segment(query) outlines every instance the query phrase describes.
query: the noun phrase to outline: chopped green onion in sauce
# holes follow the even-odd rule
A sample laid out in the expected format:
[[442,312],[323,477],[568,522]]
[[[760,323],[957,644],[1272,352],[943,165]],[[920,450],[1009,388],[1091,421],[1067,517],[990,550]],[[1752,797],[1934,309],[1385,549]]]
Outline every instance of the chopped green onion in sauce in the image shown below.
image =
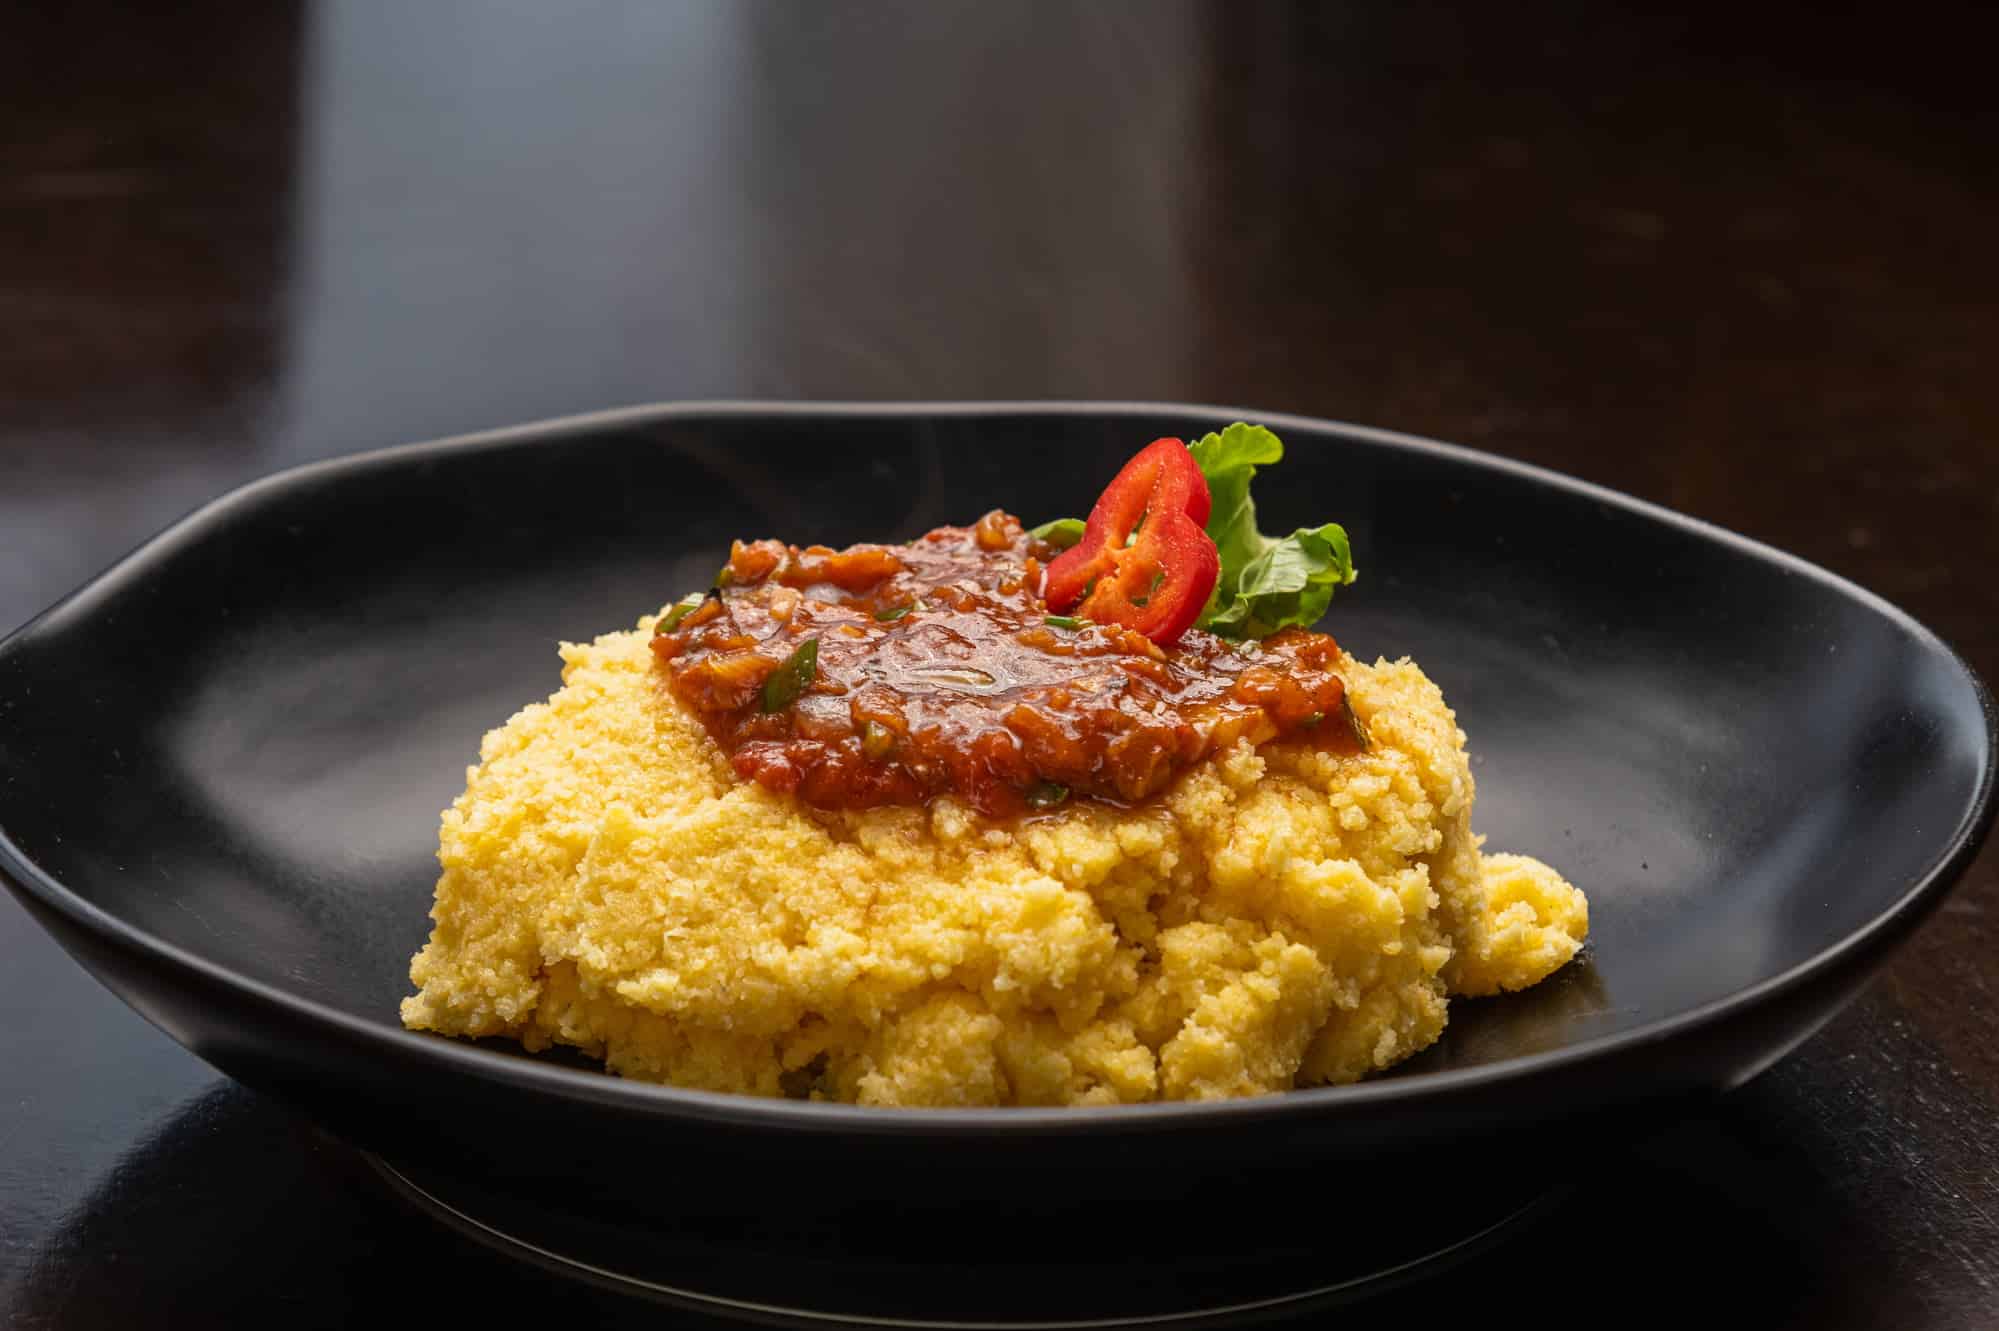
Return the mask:
[[1340,706],[1355,741],[1362,751],[1371,749],[1371,736],[1365,724],[1354,710],[1349,699],[1342,695]]
[[912,602],[904,605],[877,610],[874,614],[874,618],[880,622],[894,622],[903,618],[916,608],[916,603]]
[[691,613],[702,604],[706,597],[701,594],[691,594],[680,599],[663,615],[655,622],[655,633],[667,633],[675,629]]
[[1049,615],[1044,617],[1044,623],[1049,627],[1072,630],[1080,629],[1085,621],[1075,616],[1061,615]]
[[1067,786],[1048,781],[1041,781],[1028,788],[1024,797],[1025,801],[1030,808],[1041,810],[1052,808],[1064,802],[1071,793]]
[[1036,539],[1060,549],[1068,549],[1079,543],[1086,529],[1085,521],[1078,519],[1067,518],[1054,520],[1031,529],[1029,534]]
[[792,705],[815,678],[819,639],[815,637],[806,640],[766,678],[761,695],[761,711],[767,714],[780,711]]
[[896,736],[893,730],[879,722],[870,720],[863,726],[861,744],[864,755],[871,761],[879,762],[888,757],[896,747]]

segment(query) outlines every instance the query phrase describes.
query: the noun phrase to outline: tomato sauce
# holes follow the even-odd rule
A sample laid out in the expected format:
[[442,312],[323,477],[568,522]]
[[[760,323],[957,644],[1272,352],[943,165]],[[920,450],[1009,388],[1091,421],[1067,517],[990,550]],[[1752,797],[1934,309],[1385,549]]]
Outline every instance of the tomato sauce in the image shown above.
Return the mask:
[[[769,540],[735,544],[717,588],[651,643],[669,690],[703,722],[741,776],[825,809],[920,803],[948,792],[993,817],[1053,806],[1072,796],[1132,803],[1158,792],[1180,771],[1242,738],[1258,745],[1281,736],[1352,749],[1366,740],[1346,701],[1332,637],[1290,628],[1260,642],[1234,643],[1195,629],[1164,650],[1134,630],[1052,617],[1041,592],[1046,565],[1059,551],[1033,539],[1014,517],[995,510],[970,528],[942,527],[904,545],[800,548]],[[800,670],[806,644],[817,660]]]

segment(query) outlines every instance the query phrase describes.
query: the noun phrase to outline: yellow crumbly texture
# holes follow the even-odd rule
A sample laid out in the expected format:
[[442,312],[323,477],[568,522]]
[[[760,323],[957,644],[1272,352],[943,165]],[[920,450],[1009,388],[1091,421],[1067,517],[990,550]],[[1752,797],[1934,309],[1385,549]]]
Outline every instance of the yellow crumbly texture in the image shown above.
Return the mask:
[[1368,752],[1346,756],[1286,745],[1238,746],[1187,772],[1152,806],[1122,811],[1084,800],[1015,825],[987,821],[955,802],[829,814],[735,778],[705,732],[658,685],[645,619],[637,630],[563,648],[564,688],[487,735],[464,793],[442,819],[433,935],[414,961],[402,1020],[413,1029],[579,1047],[621,1075],[730,1092],[827,1098],[877,1105],[1091,1104],[1239,1096],[1357,1079],[1423,1050],[1444,1029],[1448,994],[1481,995],[1530,986],[1572,958],[1588,933],[1585,897],[1546,865],[1519,855],[1483,855],[1469,825],[1474,789],[1462,736],[1437,687],[1411,662],[1342,662],[1352,704],[1373,737]]

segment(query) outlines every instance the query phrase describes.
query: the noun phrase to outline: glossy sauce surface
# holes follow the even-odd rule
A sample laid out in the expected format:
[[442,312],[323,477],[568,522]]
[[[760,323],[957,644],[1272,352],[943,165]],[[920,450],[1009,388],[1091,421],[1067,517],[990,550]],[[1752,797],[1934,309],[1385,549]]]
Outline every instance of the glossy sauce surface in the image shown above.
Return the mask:
[[[949,792],[995,817],[1051,806],[1075,795],[1133,803],[1159,791],[1181,770],[1241,738],[1257,744],[1285,735],[1351,748],[1365,741],[1345,702],[1338,647],[1329,635],[1290,629],[1258,643],[1235,643],[1195,630],[1164,650],[1130,629],[1051,618],[1041,594],[1042,572],[1055,551],[1026,534],[1017,520],[996,510],[969,528],[943,526],[906,545],[800,548],[773,541],[737,542],[718,588],[652,643],[670,691],[702,720],[742,776],[826,809],[917,802]],[[792,696],[799,650],[810,643],[817,659],[809,681]]]

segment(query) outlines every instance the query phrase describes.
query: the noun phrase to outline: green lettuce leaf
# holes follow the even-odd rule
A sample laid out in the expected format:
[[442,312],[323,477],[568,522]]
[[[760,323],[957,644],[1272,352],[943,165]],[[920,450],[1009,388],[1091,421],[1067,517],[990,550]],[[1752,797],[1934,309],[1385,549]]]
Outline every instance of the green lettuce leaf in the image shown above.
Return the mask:
[[1225,562],[1214,598],[1197,626],[1224,637],[1261,639],[1287,626],[1311,627],[1324,615],[1336,588],[1352,583],[1355,577],[1347,535],[1338,524],[1328,523],[1316,528],[1301,528],[1281,539],[1258,538],[1266,542],[1262,551],[1233,573]]
[[1335,590],[1356,580],[1348,537],[1337,523],[1299,529],[1279,539],[1260,532],[1249,487],[1257,468],[1281,461],[1284,448],[1276,435],[1262,427],[1239,422],[1195,441],[1189,448],[1207,480],[1213,502],[1206,532],[1216,544],[1222,566],[1216,589],[1197,627],[1226,637],[1260,639],[1288,626],[1311,627],[1325,612]]
[[1223,584],[1263,552],[1264,539],[1257,530],[1255,507],[1248,488],[1258,466],[1280,462],[1284,452],[1280,440],[1266,428],[1237,422],[1220,433],[1210,433],[1188,446],[1208,483],[1212,505],[1206,529],[1221,556]]

